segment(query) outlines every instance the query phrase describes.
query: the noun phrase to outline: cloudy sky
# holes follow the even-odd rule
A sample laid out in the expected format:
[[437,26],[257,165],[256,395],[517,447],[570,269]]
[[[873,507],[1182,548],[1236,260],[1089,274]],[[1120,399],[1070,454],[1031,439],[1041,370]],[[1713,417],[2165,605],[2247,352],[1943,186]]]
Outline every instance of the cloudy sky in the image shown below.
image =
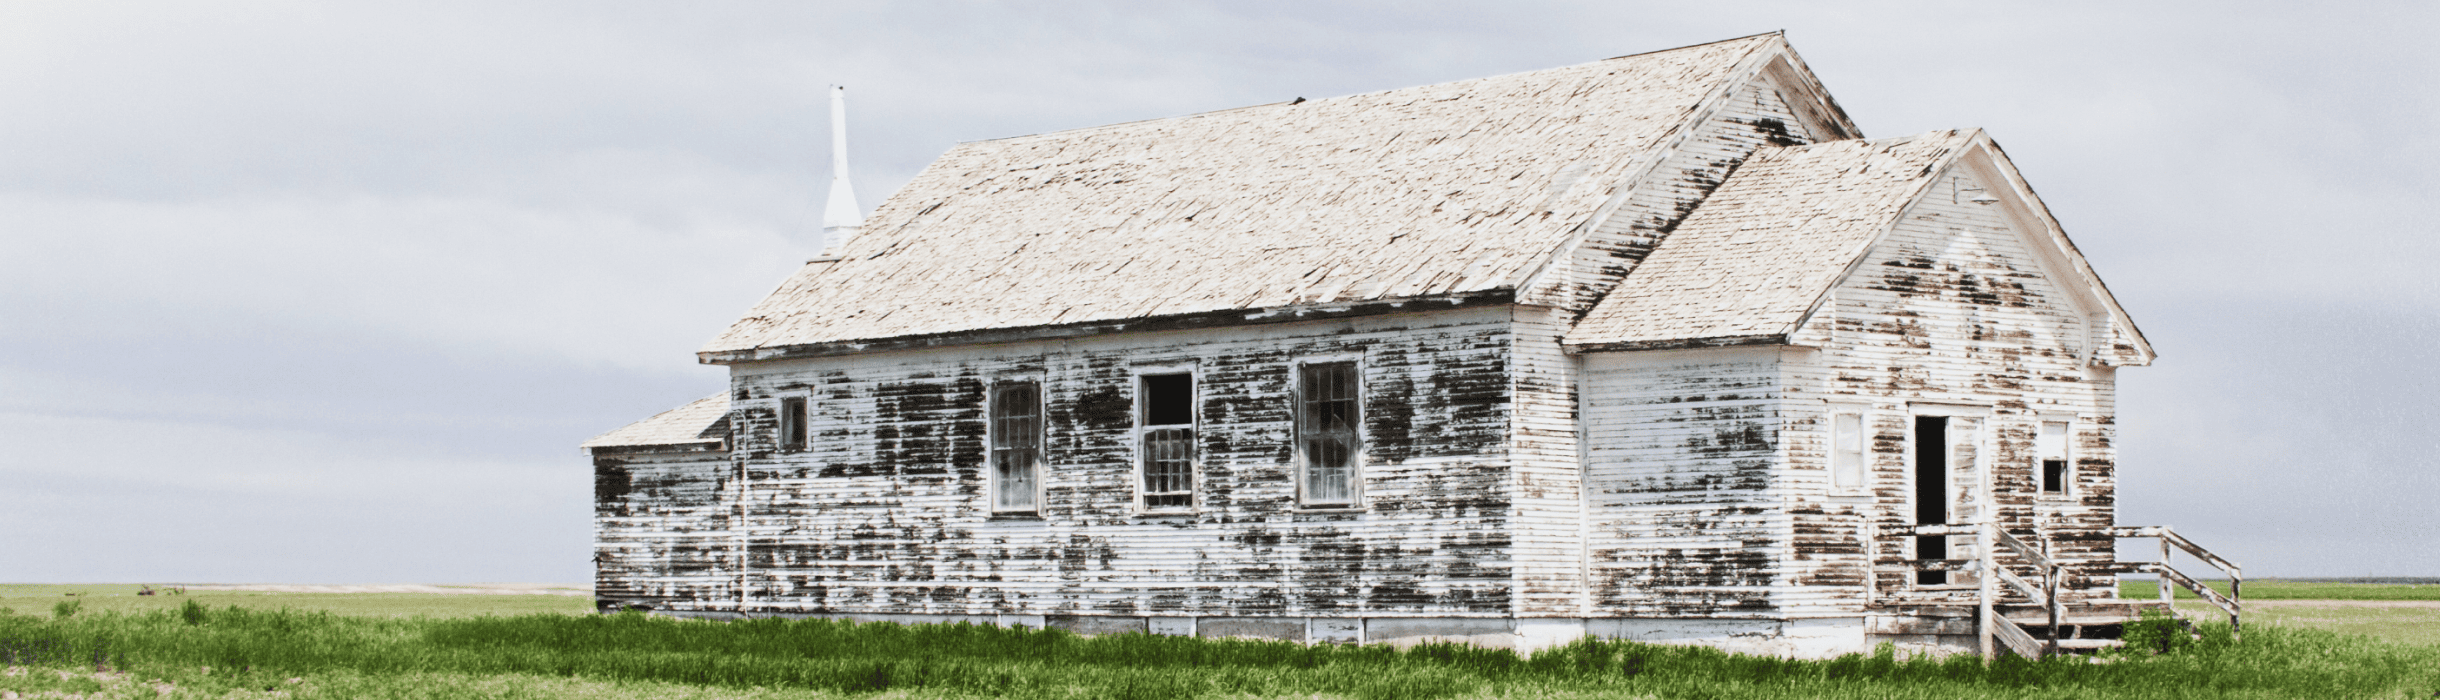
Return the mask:
[[2008,150],[2162,353],[2157,366],[2122,371],[2122,523],[2173,525],[2263,575],[2440,575],[2440,236],[2440,151],[2436,4],[1734,3],[917,3],[702,2],[130,3],[0,2],[0,524],[0,581],[587,581],[591,474],[577,442],[718,389],[724,376],[691,353],[810,254],[827,176],[825,84],[849,85],[859,186],[869,209],[952,143],[1531,70],[1782,29],[1870,137],[1983,126]]

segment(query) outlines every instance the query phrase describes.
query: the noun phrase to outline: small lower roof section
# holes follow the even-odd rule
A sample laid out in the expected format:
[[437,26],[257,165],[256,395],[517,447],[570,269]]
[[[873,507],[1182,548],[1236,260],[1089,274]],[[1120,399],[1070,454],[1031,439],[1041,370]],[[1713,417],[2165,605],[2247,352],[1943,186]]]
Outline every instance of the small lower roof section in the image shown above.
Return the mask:
[[1811,145],[1758,150],[1741,165],[1632,273],[1571,331],[1565,342],[1574,351],[1615,350],[1782,342],[1845,272],[1980,132],[1949,130],[1896,139],[1835,141]]
[[731,401],[725,392],[703,398],[593,438],[583,443],[580,447],[596,452],[707,451],[725,450],[730,427],[727,417]]

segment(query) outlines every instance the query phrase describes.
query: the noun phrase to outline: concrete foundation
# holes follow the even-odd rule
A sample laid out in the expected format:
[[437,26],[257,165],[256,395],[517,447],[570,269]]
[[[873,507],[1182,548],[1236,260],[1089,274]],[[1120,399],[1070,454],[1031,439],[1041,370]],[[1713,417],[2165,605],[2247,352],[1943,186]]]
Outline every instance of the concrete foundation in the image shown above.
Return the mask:
[[1248,638],[1306,643],[1387,644],[1401,648],[1437,642],[1517,650],[1520,654],[1563,645],[1584,637],[1654,643],[1710,646],[1734,653],[1820,660],[1850,653],[1871,653],[1878,644],[1890,644],[1906,655],[1976,652],[1978,644],[1969,619],[1876,616],[1793,619],[1639,618],[1460,618],[1213,617],[1064,615],[962,615],[741,613],[677,610],[657,613],[691,619],[731,620],[752,617],[819,618],[903,624],[976,624],[1059,629],[1085,635],[1142,633],[1210,638]]

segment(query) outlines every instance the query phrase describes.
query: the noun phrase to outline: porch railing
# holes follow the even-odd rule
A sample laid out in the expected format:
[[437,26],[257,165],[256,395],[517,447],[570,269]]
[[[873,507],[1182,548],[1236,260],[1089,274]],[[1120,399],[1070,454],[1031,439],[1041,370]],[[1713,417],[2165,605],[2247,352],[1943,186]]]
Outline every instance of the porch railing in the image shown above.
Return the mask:
[[[2001,645],[2024,658],[2036,659],[2057,654],[2061,621],[2068,606],[2060,589],[2067,566],[2054,557],[2049,537],[2033,536],[2033,543],[1989,522],[1953,525],[1918,525],[1874,530],[1868,533],[1869,555],[1876,563],[1881,536],[1967,536],[1975,538],[1972,559],[1915,559],[1904,562],[1908,573],[1932,571],[1967,571],[1976,573],[1978,646],[1985,659],[1992,659]],[[2242,569],[2165,527],[2112,527],[2103,533],[2115,538],[2159,538],[2162,554],[2160,562],[2115,562],[2077,565],[2081,571],[2124,573],[2154,572],[2160,575],[2160,600],[2175,614],[2170,586],[2173,582],[2227,612],[2234,631],[2240,622]],[[2169,555],[2173,546],[2226,573],[2231,583],[2226,597],[2170,566]],[[2006,592],[2012,592],[2047,611],[2047,639],[2036,639],[2030,631],[1996,610]],[[2013,554],[2034,572],[2031,580],[2016,573],[1994,556],[2003,550]],[[1877,596],[1877,581],[1867,575],[1868,595]]]
[[[2222,611],[2229,617],[2232,635],[2241,637],[2241,596],[2243,577],[2241,567],[2203,548],[2166,526],[2151,527],[2116,527],[2105,529],[2109,536],[2122,539],[2155,538],[2159,540],[2160,559],[2155,562],[2115,562],[2111,568],[2114,573],[2153,573],[2157,575],[2159,600],[2173,614],[2184,617],[2183,613],[2175,610],[2172,584],[2185,588]],[[2228,582],[2228,593],[2223,595],[2206,584],[2172,567],[2173,547],[2224,573]]]

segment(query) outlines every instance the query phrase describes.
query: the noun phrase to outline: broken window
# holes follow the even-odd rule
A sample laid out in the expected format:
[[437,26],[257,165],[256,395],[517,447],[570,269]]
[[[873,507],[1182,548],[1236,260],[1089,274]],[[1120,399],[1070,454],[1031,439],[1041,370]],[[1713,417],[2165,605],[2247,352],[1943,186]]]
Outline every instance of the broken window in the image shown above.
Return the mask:
[[790,397],[781,399],[780,422],[780,450],[787,452],[803,451],[808,448],[808,428],[807,399],[800,397]]
[[2068,454],[2069,423],[2062,421],[2043,422],[2035,441],[2035,452],[2040,472],[2041,490],[2044,494],[2066,495],[2072,478]]
[[1296,449],[1301,472],[1300,494],[1305,505],[1355,505],[1360,485],[1358,462],[1361,449],[1358,371],[1354,362],[1314,363],[1300,367],[1296,413]]
[[990,431],[992,474],[992,511],[997,512],[1034,513],[1038,511],[1039,475],[1042,450],[1042,418],[1039,383],[1033,382],[1004,382],[995,386],[990,401]]
[[1143,481],[1142,504],[1146,509],[1187,508],[1193,505],[1193,473],[1195,457],[1193,377],[1191,373],[1144,375],[1139,378],[1140,436]]
[[1863,435],[1863,415],[1855,412],[1837,412],[1832,415],[1831,448],[1831,487],[1838,492],[1853,492],[1863,489],[1865,474],[1865,441]]

